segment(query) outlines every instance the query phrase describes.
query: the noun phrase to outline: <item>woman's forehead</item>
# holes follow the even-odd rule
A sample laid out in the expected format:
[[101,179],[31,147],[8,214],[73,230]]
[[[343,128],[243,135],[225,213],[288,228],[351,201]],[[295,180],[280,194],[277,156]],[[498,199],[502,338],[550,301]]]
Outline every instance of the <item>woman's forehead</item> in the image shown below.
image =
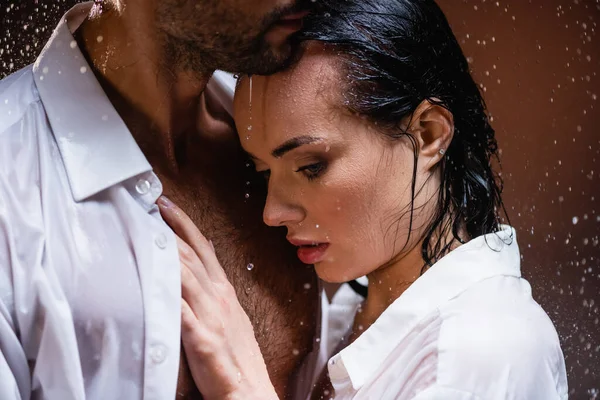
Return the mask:
[[235,104],[236,114],[245,114],[249,111],[270,113],[272,107],[278,109],[291,107],[296,108],[300,107],[307,108],[322,107],[329,103],[333,103],[339,96],[341,85],[339,69],[339,61],[335,56],[328,52],[321,51],[310,45],[305,51],[302,58],[289,68],[285,70],[269,76],[245,76],[240,79],[235,96]]

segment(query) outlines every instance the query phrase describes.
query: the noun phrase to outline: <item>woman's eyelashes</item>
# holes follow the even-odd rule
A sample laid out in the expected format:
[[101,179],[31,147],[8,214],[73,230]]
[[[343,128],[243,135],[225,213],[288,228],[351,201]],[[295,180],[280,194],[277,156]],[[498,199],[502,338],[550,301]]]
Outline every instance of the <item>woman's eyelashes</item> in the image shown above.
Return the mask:
[[[322,175],[325,171],[328,165],[324,162],[315,162],[298,168],[294,171],[302,174],[310,181],[316,179]],[[267,182],[269,181],[271,173],[270,169],[265,170],[257,170],[257,173]]]
[[304,174],[309,181],[316,179],[322,175],[325,171],[327,166],[326,163],[321,161],[303,166],[297,169],[296,171]]

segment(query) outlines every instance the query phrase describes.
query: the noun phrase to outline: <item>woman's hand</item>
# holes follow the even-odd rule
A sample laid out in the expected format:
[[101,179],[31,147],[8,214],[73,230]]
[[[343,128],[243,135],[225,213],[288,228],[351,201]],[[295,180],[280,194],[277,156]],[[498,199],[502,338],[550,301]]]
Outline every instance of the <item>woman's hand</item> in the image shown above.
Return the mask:
[[182,341],[194,381],[205,399],[277,399],[276,393],[271,383],[249,319],[239,303],[234,289],[217,259],[211,242],[208,242],[188,216],[168,199],[161,197],[157,202],[163,217],[177,235],[179,254],[181,266],[182,294]]

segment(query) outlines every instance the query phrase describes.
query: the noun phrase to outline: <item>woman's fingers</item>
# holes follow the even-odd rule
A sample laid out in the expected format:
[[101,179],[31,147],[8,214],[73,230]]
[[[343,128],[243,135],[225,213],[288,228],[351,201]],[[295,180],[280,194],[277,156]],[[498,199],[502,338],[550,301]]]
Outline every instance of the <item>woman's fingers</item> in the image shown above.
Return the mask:
[[176,234],[175,236],[177,243],[180,262],[182,264],[182,268],[187,267],[202,286],[206,286],[211,283],[207,270],[204,264],[197,255],[194,249]]
[[226,278],[225,274],[216,257],[213,246],[202,234],[190,218],[176,205],[163,195],[156,201],[160,208],[161,214],[167,223],[174,231],[179,236],[195,251],[200,261],[204,264],[209,275],[214,279],[221,279]]
[[[203,308],[206,308],[207,298],[212,295],[212,289],[208,284],[203,284],[198,280],[197,276],[190,268],[183,264],[181,265],[181,282],[182,298],[187,301],[194,311],[195,314],[201,317],[203,313]],[[209,280],[207,276],[205,280]]]

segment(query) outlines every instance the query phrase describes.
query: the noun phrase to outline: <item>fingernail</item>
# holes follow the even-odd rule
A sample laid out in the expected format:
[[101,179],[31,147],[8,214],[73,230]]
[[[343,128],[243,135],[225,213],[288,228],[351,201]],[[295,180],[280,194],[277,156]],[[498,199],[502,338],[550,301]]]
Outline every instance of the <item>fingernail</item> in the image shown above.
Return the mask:
[[213,251],[214,253],[215,251],[214,245],[212,241],[213,240],[209,240],[209,245],[210,243],[211,248]]
[[173,207],[174,203],[169,199],[165,196],[163,195],[158,198],[157,202],[159,206],[163,207],[168,209]]

